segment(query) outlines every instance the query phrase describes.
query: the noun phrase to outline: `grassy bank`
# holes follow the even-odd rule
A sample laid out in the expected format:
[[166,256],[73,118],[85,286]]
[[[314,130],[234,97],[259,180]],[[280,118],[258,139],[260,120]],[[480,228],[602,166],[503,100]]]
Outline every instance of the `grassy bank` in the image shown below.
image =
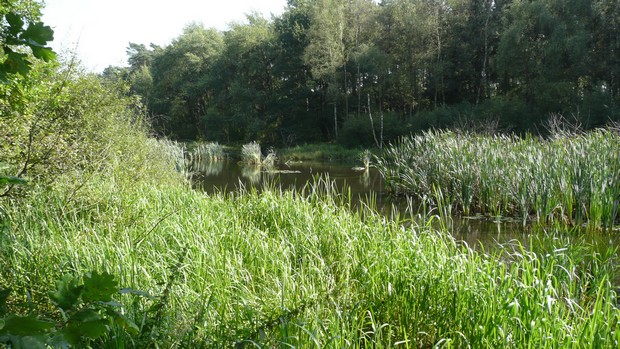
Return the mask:
[[284,161],[349,161],[353,163],[358,163],[360,159],[360,155],[364,150],[359,148],[355,149],[346,148],[341,145],[335,144],[309,144],[307,145],[300,145],[289,148],[285,148],[278,151],[280,158]]
[[125,294],[118,296],[127,316],[137,323],[140,331],[130,335],[119,327],[90,345],[94,347],[144,347],[156,344],[162,347],[330,347],[451,347],[498,348],[618,347],[620,337],[616,327],[620,314],[614,289],[615,266],[612,251],[584,255],[585,245],[559,238],[547,252],[528,251],[516,244],[499,249],[496,255],[485,255],[456,244],[451,237],[425,226],[405,227],[369,213],[361,217],[334,203],[328,185],[318,184],[308,189],[316,195],[302,196],[280,191],[209,197],[181,185],[141,183],[120,186],[108,178],[91,178],[75,195],[67,196],[68,185],[37,191],[26,201],[2,202],[2,208],[11,225],[0,236],[0,280],[19,296],[10,306],[17,311],[37,311],[51,317],[61,316],[49,306],[47,293],[62,274],[81,274],[90,270],[107,271],[118,277],[120,286],[151,293],[153,299]]
[[558,220],[576,224],[587,222],[592,226],[611,227],[620,220],[620,137],[611,131],[599,130],[580,135],[567,135],[546,140],[533,137],[519,138],[515,136],[487,136],[463,133],[445,132],[432,132],[404,139],[384,152],[377,160],[377,167],[386,178],[386,182],[393,192],[414,195],[444,206],[449,206],[470,215],[476,213],[492,215],[516,216],[525,221],[532,219],[541,222]]

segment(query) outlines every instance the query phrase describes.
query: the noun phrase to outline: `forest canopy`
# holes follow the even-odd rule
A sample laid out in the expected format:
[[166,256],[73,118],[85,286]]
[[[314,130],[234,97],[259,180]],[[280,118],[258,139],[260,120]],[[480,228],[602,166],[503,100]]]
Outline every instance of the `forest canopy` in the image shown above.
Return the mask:
[[283,15],[267,19],[255,14],[248,15],[246,23],[232,25],[227,31],[218,31],[199,24],[189,24],[180,36],[164,47],[132,43],[127,48],[129,67],[108,67],[103,74],[108,79],[129,81],[133,92],[141,96],[155,130],[161,135],[183,140],[199,139],[236,143],[254,140],[270,144],[287,145],[306,142],[336,141],[349,145],[374,144],[373,130],[390,140],[402,135],[430,128],[488,127],[511,132],[543,132],[541,125],[549,116],[560,114],[585,128],[599,127],[620,116],[620,6],[617,0],[381,0],[289,0]]

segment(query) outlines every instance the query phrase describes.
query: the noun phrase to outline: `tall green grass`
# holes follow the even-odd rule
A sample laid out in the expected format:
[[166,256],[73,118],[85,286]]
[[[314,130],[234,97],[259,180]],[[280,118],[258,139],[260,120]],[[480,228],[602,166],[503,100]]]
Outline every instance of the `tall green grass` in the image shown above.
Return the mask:
[[194,145],[189,153],[190,162],[205,163],[219,161],[224,159],[225,157],[224,147],[215,141],[210,143],[199,143]]
[[241,151],[241,158],[244,163],[252,165],[260,165],[262,162],[262,156],[261,147],[259,143],[255,142],[251,142],[243,145]]
[[185,144],[175,141],[167,139],[163,139],[157,140],[153,139],[149,141],[152,142],[152,146],[160,153],[161,158],[171,161],[174,166],[174,169],[179,173],[184,176],[188,176],[190,172],[188,168],[190,161],[186,155],[188,154],[187,149]]
[[158,185],[137,182],[132,186],[118,186],[106,177],[91,179],[82,190],[88,195],[77,195],[67,202],[63,186],[37,191],[26,201],[15,199],[0,203],[10,225],[0,236],[0,282],[24,297],[11,304],[17,310],[22,302],[56,317],[46,306],[46,291],[53,288],[53,281],[66,272],[79,275],[88,270],[107,271],[118,276],[120,285],[151,293],[153,300],[128,294],[119,296],[127,315],[139,325],[139,333],[130,335],[115,327],[105,339],[89,344],[94,347],[122,348],[156,346],[162,347],[355,348],[428,347],[519,348],[619,347],[620,333],[616,328],[620,314],[615,291],[616,253],[612,250],[593,251],[579,242],[558,238],[547,249],[527,249],[515,242],[491,254],[478,253],[427,225],[405,226],[367,211],[359,214],[346,209],[347,195],[335,195],[329,181],[320,180],[300,194],[272,189],[225,195],[206,196],[183,185]]
[[594,227],[612,227],[620,218],[620,137],[611,131],[597,130],[582,135],[570,134],[544,140],[530,135],[523,138],[505,135],[489,136],[465,133],[445,132],[429,132],[403,139],[387,149],[376,160],[376,166],[385,178],[388,187],[395,193],[411,195],[428,199],[434,203],[444,202],[467,215],[478,213],[496,216],[501,215],[518,217],[525,222],[532,219],[539,222],[562,221],[579,225],[585,222]]

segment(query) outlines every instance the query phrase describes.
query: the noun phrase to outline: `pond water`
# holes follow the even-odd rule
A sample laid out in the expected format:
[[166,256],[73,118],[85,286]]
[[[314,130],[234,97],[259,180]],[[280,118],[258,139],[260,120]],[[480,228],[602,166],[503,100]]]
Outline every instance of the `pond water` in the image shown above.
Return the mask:
[[[402,216],[417,214],[418,205],[409,203],[404,198],[393,198],[385,190],[384,182],[377,170],[372,167],[367,171],[352,168],[356,165],[330,162],[325,163],[309,162],[291,162],[284,164],[278,164],[275,168],[268,170],[255,166],[244,165],[234,161],[219,161],[192,165],[194,187],[209,193],[237,191],[240,187],[260,189],[265,182],[287,189],[300,189],[309,182],[313,182],[318,176],[328,176],[342,192],[346,189],[351,195],[352,206],[356,208],[370,200],[379,212],[387,216],[391,215],[397,212]],[[467,243],[471,246],[483,245],[491,246],[510,241],[517,240],[527,245],[529,234],[520,223],[507,221],[495,222],[491,220],[455,216],[445,226],[456,239]]]

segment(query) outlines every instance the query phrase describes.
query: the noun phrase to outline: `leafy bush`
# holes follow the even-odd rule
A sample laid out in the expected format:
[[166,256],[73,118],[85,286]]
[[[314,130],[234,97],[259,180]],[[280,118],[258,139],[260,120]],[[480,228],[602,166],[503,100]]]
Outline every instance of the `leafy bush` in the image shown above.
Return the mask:
[[120,180],[141,178],[147,180],[172,180],[172,171],[162,171],[163,168],[172,168],[173,164],[168,158],[160,156],[150,142],[148,136],[148,125],[139,113],[140,107],[136,99],[127,96],[123,85],[105,84],[98,76],[81,73],[75,66],[62,64],[36,64],[27,78],[17,78],[14,85],[0,85],[0,118],[4,126],[0,129],[0,160],[8,166],[3,175],[18,176],[33,179],[38,183],[52,183],[58,175],[96,172],[119,177]]
[[113,299],[114,295],[119,293],[138,293],[128,289],[119,290],[114,276],[104,272],[100,274],[96,271],[87,273],[82,279],[66,274],[56,282],[56,289],[49,293],[50,302],[56,307],[58,315],[56,320],[35,315],[20,315],[7,312],[7,302],[11,289],[0,290],[0,343],[16,348],[37,348],[77,346],[85,342],[99,338],[107,334],[112,326],[116,325],[135,335],[138,331],[138,326],[122,314],[120,310],[120,304]]
[[474,104],[466,102],[453,105],[440,107],[433,110],[424,110],[415,115],[413,122],[413,131],[425,131],[431,129],[465,129],[469,131],[479,132],[482,131],[487,133],[489,125],[493,125],[493,128],[500,131],[534,131],[537,124],[538,119],[541,114],[537,110],[528,109],[527,105],[519,100],[500,96],[480,102],[480,104]]

